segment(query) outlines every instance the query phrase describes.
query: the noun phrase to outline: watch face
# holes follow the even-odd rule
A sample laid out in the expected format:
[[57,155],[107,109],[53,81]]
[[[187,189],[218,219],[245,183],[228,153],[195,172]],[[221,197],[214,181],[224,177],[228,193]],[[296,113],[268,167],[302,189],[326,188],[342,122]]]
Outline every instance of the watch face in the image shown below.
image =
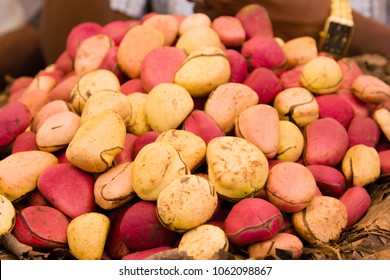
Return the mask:
[[348,50],[349,45],[350,37],[352,33],[352,26],[345,25],[338,23],[334,22],[330,22],[327,34],[326,33],[324,43],[322,47],[322,51],[339,56],[345,56]]

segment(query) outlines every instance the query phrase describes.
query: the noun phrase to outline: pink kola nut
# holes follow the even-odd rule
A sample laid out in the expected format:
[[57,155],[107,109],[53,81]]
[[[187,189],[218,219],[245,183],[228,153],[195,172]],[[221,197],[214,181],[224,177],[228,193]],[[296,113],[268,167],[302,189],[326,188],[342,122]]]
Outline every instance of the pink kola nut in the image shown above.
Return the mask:
[[331,166],[334,166],[341,162],[348,148],[349,140],[347,131],[343,125],[335,119],[327,117],[325,118],[315,120],[307,125],[304,129],[304,135],[306,144],[303,153],[305,165],[319,164]]
[[214,19],[211,26],[217,33],[221,40],[221,43],[226,47],[238,47],[242,45],[246,38],[246,32],[239,19],[235,17],[222,15]]
[[172,46],[163,46],[155,49],[149,52],[142,61],[140,78],[141,78],[143,88],[147,93],[154,87],[158,84],[163,83],[172,83],[175,75],[178,70],[182,65],[186,58],[186,54],[182,49]]
[[17,101],[13,101],[5,105],[0,111],[0,151],[4,147],[13,142],[17,136],[23,132],[30,125],[32,117],[30,112],[27,106],[22,103]]
[[258,35],[248,40],[242,45],[241,52],[242,55],[247,58],[250,71],[256,68],[263,67],[270,69],[274,71],[278,70],[286,66],[287,60],[285,53],[281,47],[273,37],[269,36],[262,35]]
[[12,153],[20,152],[23,151],[38,150],[38,147],[36,141],[36,133],[35,133],[31,131],[24,131],[16,137],[12,145]]
[[283,218],[282,214],[278,208],[266,200],[259,198],[245,198],[238,202],[233,206],[225,220],[224,227],[229,240],[233,243],[240,246],[250,244],[259,241],[268,239],[275,235],[281,228],[283,223]]
[[109,70],[115,74],[122,85],[126,80],[127,82],[127,78],[125,75],[121,70],[118,64],[117,58],[118,46],[112,46],[107,52],[98,68],[101,69],[105,69]]
[[266,194],[267,200],[277,207],[281,212],[290,213],[297,212],[305,208],[310,202],[317,192],[317,186],[314,177],[311,173],[308,168],[301,164],[294,162],[284,162],[276,165],[270,170],[266,184]]
[[390,174],[390,150],[383,150],[378,153],[379,155],[381,167],[381,174]]
[[369,110],[367,104],[357,98],[350,89],[338,89],[334,94],[338,95],[346,100],[352,107],[354,111],[355,115],[355,117],[365,117],[369,116]]
[[248,63],[243,55],[238,51],[234,49],[227,49],[225,52],[227,60],[228,59],[231,70],[229,81],[230,82],[242,83],[249,73],[248,68]]
[[114,42],[117,47],[120,43],[122,39],[127,32],[129,30],[134,26],[139,24],[139,20],[116,20],[108,23],[103,26],[100,32],[102,34],[108,35]]
[[183,129],[191,132],[202,138],[206,144],[212,139],[217,137],[224,136],[224,133],[215,121],[207,113],[202,110],[193,110],[190,114],[185,120],[183,124]]
[[242,83],[250,87],[258,94],[259,98],[259,104],[271,104],[278,93],[282,91],[282,85],[280,80],[272,70],[263,67],[259,67],[250,72]]
[[71,58],[74,59],[76,54],[77,49],[81,42],[85,39],[92,36],[100,33],[103,27],[99,24],[94,22],[84,22],[79,24],[72,28],[72,29],[68,35],[66,41],[66,50]]
[[136,140],[138,136],[130,133],[128,133],[126,134],[125,143],[122,152],[121,152],[115,156],[114,161],[115,165],[117,165],[124,162],[131,162],[133,161],[132,156],[132,152],[135,140]]
[[66,231],[69,223],[67,217],[58,210],[52,207],[46,206],[28,206],[21,211],[17,216],[15,225],[12,233],[18,240],[20,242],[38,249],[52,249],[60,247],[65,247],[67,244],[67,235]]
[[123,83],[120,87],[120,92],[121,92],[126,95],[128,95],[135,92],[141,92],[141,93],[145,92],[145,91],[142,85],[142,80],[139,78],[134,78],[136,79],[131,79]]
[[378,125],[375,120],[370,117],[356,117],[352,119],[350,124],[348,128],[349,143],[349,147],[360,144],[363,144],[370,147],[375,147],[378,143],[381,136],[381,131]]
[[154,202],[140,201],[131,206],[126,212],[121,220],[120,229],[120,233],[121,239],[128,248],[134,250],[141,251],[164,246],[172,246],[174,242],[178,239],[178,233],[167,229],[162,225],[157,216],[156,211],[156,205]]
[[69,163],[60,163],[44,170],[38,179],[37,185],[38,189],[47,200],[57,209],[70,218],[74,218],[78,216],[95,210],[96,207],[93,190],[94,186],[94,180],[92,175],[76,167]]
[[282,73],[279,78],[283,88],[284,89],[296,87],[303,87],[302,82],[301,84],[300,78],[301,72],[304,66],[305,65],[299,65],[295,67]]
[[335,119],[341,123],[347,130],[351,121],[355,117],[355,113],[351,104],[339,95],[333,94],[328,95],[316,96],[316,99],[319,106],[319,117],[321,118],[330,117]]
[[323,165],[308,165],[307,167],[313,175],[316,181],[317,185],[319,189],[322,194],[338,198],[346,191],[347,187],[347,183],[345,178],[342,172],[334,167]]
[[68,76],[62,80],[53,88],[49,91],[49,104],[51,100],[52,101],[57,100],[62,100],[66,102],[70,102],[71,96],[71,92],[74,87],[78,82],[80,79],[82,75],[77,74],[73,74]]
[[234,16],[239,19],[246,33],[246,38],[249,39],[256,35],[264,35],[273,36],[273,27],[267,10],[262,6],[258,4],[250,4],[241,8]]
[[347,227],[351,227],[362,218],[367,211],[371,204],[371,198],[369,194],[365,188],[360,186],[355,186],[348,189],[339,199],[342,203],[346,206],[348,214],[348,220]]
[[342,89],[352,89],[352,86],[355,79],[359,76],[363,74],[363,73],[358,64],[351,58],[347,57],[343,57],[337,61],[340,67],[342,74],[342,80],[341,84],[339,88]]

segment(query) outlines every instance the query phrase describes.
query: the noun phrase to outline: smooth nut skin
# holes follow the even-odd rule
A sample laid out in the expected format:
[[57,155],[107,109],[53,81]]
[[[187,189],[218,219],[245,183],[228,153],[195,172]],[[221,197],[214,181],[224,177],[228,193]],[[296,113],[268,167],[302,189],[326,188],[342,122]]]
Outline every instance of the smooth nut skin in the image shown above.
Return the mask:
[[379,176],[381,171],[380,160],[379,155],[375,148],[360,144],[352,147],[347,150],[342,161],[342,171],[348,183],[352,186],[363,186],[367,184],[375,181]]
[[162,190],[175,179],[179,177],[190,173],[189,169],[181,157],[178,151],[170,144],[166,142],[153,142],[144,146],[139,152],[133,162],[132,169],[132,182],[135,193],[142,199],[148,201],[156,201],[158,198]]
[[327,244],[338,239],[343,229],[346,228],[348,221],[348,214],[347,209],[343,203],[339,199],[327,196],[315,196],[307,206],[307,207],[300,211],[292,214],[292,222],[295,229],[302,238],[310,244],[316,245]]
[[278,148],[276,156],[276,159],[281,160],[296,162],[301,156],[303,152],[304,146],[304,137],[301,131],[298,126],[291,122],[286,120],[279,120],[279,135]]
[[164,226],[173,231],[182,232],[192,229],[205,223],[211,218],[217,207],[218,203],[218,197],[212,184],[205,178],[193,174],[181,176],[170,182],[160,193],[157,200],[157,214],[160,221]]
[[266,184],[266,193],[267,199],[282,211],[287,213],[291,213],[299,211],[305,208],[310,202],[315,195],[317,188],[315,179],[309,169],[303,165],[293,162],[281,162],[271,168],[269,174]]
[[305,64],[313,58],[317,57],[318,53],[317,44],[314,38],[309,36],[303,36],[292,39],[285,42],[282,47],[286,55],[287,59],[287,64],[288,68],[292,68],[296,66]]
[[268,239],[275,235],[281,228],[283,223],[283,216],[279,209],[271,203],[261,198],[245,198],[235,204],[228,214],[224,222],[224,229],[230,241],[235,244],[240,246],[249,244]]
[[319,107],[317,102],[315,98],[311,92],[306,89],[302,87],[293,87],[284,90],[279,93],[275,98],[273,107],[278,111],[280,121],[281,120],[288,120],[294,123],[299,127],[304,127],[313,121],[319,118]]
[[12,203],[4,196],[0,194],[0,214],[1,218],[0,223],[0,235],[1,235],[6,232],[11,232],[15,224],[16,212],[14,207]]
[[134,134],[138,136],[142,134],[152,130],[145,117],[144,111],[144,107],[148,94],[140,92],[135,92],[127,96],[129,101],[132,108],[132,113],[130,117],[126,120],[126,126],[127,132]]
[[377,77],[370,75],[365,74],[363,75],[357,76],[353,82],[352,87],[353,94],[360,100],[366,103],[373,103],[378,104],[390,100],[390,86],[383,81]]
[[348,213],[348,220],[347,227],[351,227],[362,218],[367,211],[371,205],[371,199],[370,195],[367,190],[363,187],[356,186],[350,188],[339,198],[341,202],[343,202],[347,209]]
[[197,227],[184,233],[182,237],[178,246],[178,252],[182,251],[186,252],[189,256],[196,260],[208,260],[212,258],[214,254],[219,252],[221,250],[228,251],[229,245],[228,239],[226,234],[220,227],[209,224],[205,224]]
[[221,42],[220,38],[215,30],[210,27],[212,26],[197,26],[192,28],[191,28],[184,32],[177,40],[176,47],[182,49],[188,56],[195,50],[200,47],[221,47]]
[[328,94],[334,92],[338,89],[341,84],[342,80],[342,74],[341,69],[339,65],[333,58],[322,56],[317,56],[306,63],[303,68],[301,73],[300,80],[303,86],[313,93],[320,94]]
[[254,243],[248,246],[248,253],[250,259],[263,259],[269,255],[276,255],[276,249],[287,251],[291,254],[291,259],[299,259],[302,254],[303,250],[303,244],[299,237],[295,235],[288,233],[279,232],[267,240]]
[[108,217],[100,213],[94,212],[90,212],[85,214],[84,214],[77,217],[70,222],[67,229],[67,236],[69,249],[74,256],[81,260],[100,260],[103,254],[104,248],[110,227],[110,221]]
[[247,140],[242,138],[231,136],[223,136],[212,139],[207,145],[206,160],[208,167],[208,174],[210,182],[215,188],[217,193],[226,200],[236,201],[248,197],[252,197],[259,193],[264,187],[269,172],[268,162],[263,152],[253,144]]
[[372,117],[378,125],[385,136],[390,142],[390,101],[387,101],[380,104],[374,109],[372,113]]
[[231,72],[230,65],[225,53],[219,47],[213,46],[202,46],[192,51],[188,56],[181,67],[176,73],[174,79],[174,83],[182,86],[190,93],[192,97],[202,97],[207,96],[216,88],[220,85],[227,83],[229,80]]

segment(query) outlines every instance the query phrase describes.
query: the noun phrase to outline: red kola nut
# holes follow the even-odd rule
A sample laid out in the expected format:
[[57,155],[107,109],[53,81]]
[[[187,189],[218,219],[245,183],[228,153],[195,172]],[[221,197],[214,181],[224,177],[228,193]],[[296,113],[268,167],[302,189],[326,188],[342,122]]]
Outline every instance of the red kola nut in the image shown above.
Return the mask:
[[362,218],[367,211],[371,204],[371,198],[365,187],[355,186],[348,189],[339,199],[346,207],[348,214],[348,220],[347,227],[351,227]]
[[230,241],[235,244],[240,246],[249,244],[268,239],[275,235],[281,228],[283,224],[283,218],[282,214],[278,208],[266,200],[259,198],[245,198],[234,205],[225,220],[224,227],[225,225],[225,231]]

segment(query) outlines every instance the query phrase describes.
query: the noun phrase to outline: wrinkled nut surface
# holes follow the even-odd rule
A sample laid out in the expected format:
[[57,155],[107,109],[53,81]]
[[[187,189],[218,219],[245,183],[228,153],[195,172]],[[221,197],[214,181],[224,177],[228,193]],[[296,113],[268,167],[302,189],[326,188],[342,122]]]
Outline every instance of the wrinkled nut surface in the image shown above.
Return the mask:
[[212,91],[220,85],[228,82],[230,77],[231,72],[230,65],[225,53],[219,47],[205,46],[201,46],[190,53],[180,68],[176,73],[174,79],[174,83],[184,87],[189,92],[192,97],[203,97],[208,95]]
[[119,114],[111,110],[106,110],[96,115],[88,120],[78,129],[66,150],[66,157],[72,164],[87,172],[96,173],[105,171],[107,168],[111,167],[115,156],[123,150],[126,136],[126,126]]
[[268,256],[277,256],[277,250],[282,250],[289,255],[291,254],[291,259],[299,259],[302,254],[303,250],[303,244],[299,237],[295,235],[289,233],[285,233],[279,232],[268,240],[262,241],[248,245],[248,249],[249,259],[263,259]]
[[128,162],[124,162],[113,167],[102,174],[96,179],[94,186],[94,195],[96,204],[102,208],[108,210],[116,208],[130,201],[135,195],[132,185],[131,177],[132,175],[131,171],[131,167],[132,163]]
[[100,213],[94,212],[89,212],[73,219],[69,224],[67,230],[67,235],[68,245],[71,252],[75,257],[81,260],[100,260],[103,254],[104,248],[110,227],[110,221],[108,217]]
[[342,171],[348,183],[353,186],[363,186],[369,183],[373,182],[379,177],[381,170],[380,160],[379,155],[375,148],[366,146],[366,145],[359,144],[352,147],[347,150],[342,161]]
[[178,151],[170,144],[166,142],[152,142],[143,147],[139,152],[133,162],[132,169],[132,182],[135,193],[142,199],[148,201],[156,201],[161,191],[176,178],[191,173]]
[[328,94],[336,91],[341,84],[342,80],[342,72],[340,67],[338,63],[332,58],[324,56],[317,56],[306,63],[303,68],[300,76],[300,80],[303,86],[313,93],[320,94]]
[[126,95],[118,91],[110,90],[99,90],[94,93],[87,101],[81,115],[81,124],[85,123],[89,119],[99,113],[105,110],[112,110],[118,113],[126,123],[131,116],[132,112],[132,108],[131,104]]
[[1,235],[6,232],[11,232],[15,224],[16,214],[15,209],[11,201],[10,201],[4,196],[0,194],[0,218],[1,216],[0,225],[0,235]]
[[313,175],[307,167],[301,164],[294,162],[281,162],[271,168],[269,174],[266,184],[266,193],[267,199],[282,211],[288,213],[296,212],[305,208],[310,202],[316,193],[317,189],[316,182]]
[[304,137],[299,127],[290,121],[284,120],[279,120],[279,137],[278,148],[276,156],[276,159],[281,160],[296,162],[301,156],[303,151],[304,145]]
[[228,200],[236,201],[248,197],[252,197],[262,190],[265,184],[268,174],[269,169],[267,159],[261,150],[247,140],[242,138],[231,136],[221,136],[213,139],[208,143],[206,153],[206,160],[208,167],[208,173],[209,179],[219,195]]
[[52,115],[45,120],[42,124],[37,132],[36,136],[36,140],[39,150],[50,152],[54,152],[66,147],[70,143],[79,127],[80,127],[80,117],[76,114],[70,111],[64,111]]
[[204,140],[200,137],[193,133],[188,131],[175,129],[173,129],[163,132],[157,137],[156,141],[161,141],[170,143],[174,148],[178,150],[183,160],[186,164],[189,170],[192,171],[204,161],[206,153],[206,144]]
[[162,132],[176,128],[181,124],[194,108],[194,103],[192,98],[188,91],[183,87],[179,85],[171,83],[161,83],[154,87],[148,94],[144,104],[144,110],[145,118],[150,127],[155,131]]
[[298,212],[292,213],[292,222],[294,227],[300,236],[309,243],[316,245],[327,244],[330,242],[338,239],[342,231],[346,227],[348,220],[348,213],[346,207],[339,199],[327,196],[315,196],[307,206],[306,208]]
[[91,95],[100,90],[109,90],[120,91],[120,83],[117,77],[112,71],[104,69],[99,69],[94,71],[93,71],[86,74],[81,77],[78,82],[73,88],[70,94],[70,102],[75,111],[76,111],[80,116],[82,112],[87,101]]
[[251,106],[258,104],[259,98],[258,94],[253,89],[246,85],[239,83],[231,83],[231,82],[219,86],[209,95],[204,107],[205,112],[214,119],[224,133],[230,132],[234,127],[236,117],[243,111]]
[[205,223],[211,218],[217,207],[218,203],[218,197],[212,184],[205,178],[191,174],[181,176],[169,183],[160,193],[157,200],[157,214],[160,221],[165,227],[173,231],[182,232],[192,229]]
[[305,127],[306,125],[319,118],[319,106],[315,98],[311,92],[306,89],[302,87],[294,87],[283,90],[275,97],[274,103],[274,107],[278,112],[280,120],[288,120],[294,123],[299,127]]
[[4,196],[12,202],[20,198],[26,194],[32,191],[36,188],[36,183],[41,173],[47,168],[58,163],[58,158],[49,152],[41,151],[32,151],[19,152],[12,154],[0,161],[0,194]]
[[221,250],[228,251],[229,243],[227,237],[225,233],[222,229],[217,226],[212,225],[208,224],[204,224],[197,227],[184,233],[182,237],[178,246],[178,252],[183,251],[196,260],[210,260],[213,256]]

